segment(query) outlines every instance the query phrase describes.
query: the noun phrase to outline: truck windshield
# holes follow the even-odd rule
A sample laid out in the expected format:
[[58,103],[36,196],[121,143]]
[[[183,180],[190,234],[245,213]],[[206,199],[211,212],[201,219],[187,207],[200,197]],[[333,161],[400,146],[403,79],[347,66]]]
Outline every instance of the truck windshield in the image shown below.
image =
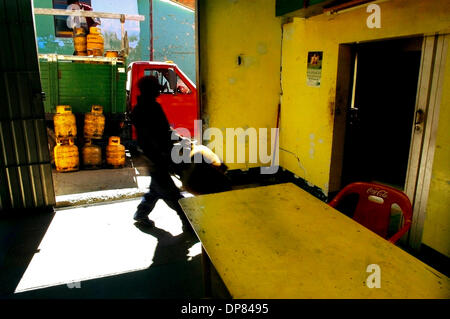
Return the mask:
[[162,88],[161,94],[172,94],[175,92],[170,88],[168,76],[168,71],[166,70],[145,70],[144,72],[144,76],[153,76],[157,77]]
[[[161,94],[171,94],[175,93],[174,90],[170,87],[169,80],[169,74],[168,70],[164,69],[160,70],[151,70],[149,69],[144,71],[144,76],[148,76],[149,75],[157,77],[162,88]],[[192,93],[191,92],[191,91],[184,81],[177,75],[177,93],[186,94]]]

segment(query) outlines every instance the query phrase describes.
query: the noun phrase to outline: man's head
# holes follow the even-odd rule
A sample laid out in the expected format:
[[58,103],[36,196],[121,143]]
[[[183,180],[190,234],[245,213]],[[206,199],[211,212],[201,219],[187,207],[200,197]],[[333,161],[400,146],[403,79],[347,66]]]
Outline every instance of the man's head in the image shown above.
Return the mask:
[[161,91],[161,86],[156,76],[145,76],[139,80],[137,85],[139,89],[142,96],[146,96],[155,98],[159,96]]

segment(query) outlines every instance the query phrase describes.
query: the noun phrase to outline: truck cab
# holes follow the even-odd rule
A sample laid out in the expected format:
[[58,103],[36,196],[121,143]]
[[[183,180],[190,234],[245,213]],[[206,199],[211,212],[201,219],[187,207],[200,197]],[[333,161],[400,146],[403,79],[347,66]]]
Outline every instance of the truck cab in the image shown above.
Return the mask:
[[[127,71],[127,81],[126,85],[127,95],[127,111],[131,112],[137,103],[137,97],[141,94],[137,85],[139,80],[144,76],[151,75],[157,77],[160,83],[163,88],[160,95],[157,100],[161,105],[171,126],[178,131],[181,135],[185,135],[181,128],[187,129],[190,133],[191,138],[195,136],[194,125],[194,121],[199,118],[199,112],[197,100],[197,92],[195,84],[179,69],[177,65],[171,62],[137,61],[129,64]],[[136,135],[133,126],[132,139],[136,140]]]

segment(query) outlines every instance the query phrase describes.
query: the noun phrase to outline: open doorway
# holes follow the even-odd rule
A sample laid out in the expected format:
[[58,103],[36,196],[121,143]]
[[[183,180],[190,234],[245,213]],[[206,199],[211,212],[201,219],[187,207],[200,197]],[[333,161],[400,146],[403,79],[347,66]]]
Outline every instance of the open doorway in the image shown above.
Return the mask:
[[[92,7],[92,11],[102,15],[97,17],[101,23],[97,26],[101,35],[103,55],[98,56],[84,55],[74,49],[75,37],[71,31],[63,38],[61,29],[68,28],[68,16],[58,15],[55,10],[66,8],[72,2],[65,0],[34,2],[36,41],[38,49],[42,90],[45,94],[44,106],[49,134],[50,153],[54,154],[56,144],[54,121],[57,105],[68,105],[76,118],[77,134],[74,142],[78,149],[78,168],[73,171],[59,172],[53,160],[53,177],[57,206],[64,206],[119,199],[139,196],[147,191],[149,180],[146,158],[130,152],[136,144],[126,115],[130,108],[128,104],[126,89],[128,67],[134,62],[142,61],[163,64],[169,62],[179,68],[192,83],[193,89],[186,93],[173,90],[164,95],[167,101],[163,107],[169,108],[183,96],[196,96],[196,1],[135,0],[125,3],[113,3],[107,0],[92,0],[79,2]],[[86,168],[83,162],[83,150],[86,145],[85,136],[83,128],[86,114],[90,113],[93,105],[101,105],[106,122],[101,137],[90,140],[93,146],[101,148],[102,154],[101,164],[96,161],[95,170]],[[120,143],[126,147],[124,164],[118,165],[118,169],[104,169],[110,167],[105,159],[110,136],[120,136]],[[187,112],[185,105],[168,115],[171,125],[185,127],[184,116]],[[86,38],[90,35],[90,30],[84,30],[77,39]],[[197,109],[197,103],[190,108]]]
[[447,44],[445,36],[432,35],[359,43],[340,44],[339,49],[332,154],[329,185],[330,198],[347,184],[356,181],[376,182],[389,185],[401,190],[409,197],[413,206],[413,219],[408,241],[409,246],[417,250],[420,246],[431,178],[431,171],[435,147],[436,130],[439,117],[439,108],[442,92],[442,87]]
[[419,121],[419,116],[415,119],[415,111],[417,88],[421,59],[422,38],[408,38],[397,40],[380,41],[353,45],[352,49],[354,58],[352,94],[347,113],[342,173],[342,186],[357,181],[377,182],[404,190],[409,158],[411,139],[411,134],[415,120]]
[[[12,294],[32,290],[36,292],[18,298],[116,298],[151,298],[202,297],[201,293],[179,296],[201,279],[200,244],[195,244],[195,239],[184,236],[179,218],[160,200],[154,214],[155,227],[146,232],[134,225],[132,217],[139,200],[134,201],[122,201],[89,207],[80,206],[47,215],[36,209],[27,214],[20,210],[0,226],[8,240],[2,242],[1,266],[0,295],[10,298]],[[12,61],[6,70],[11,70],[3,83],[8,96],[8,106],[13,116],[2,122],[3,132],[11,133],[3,136],[3,141],[12,140],[7,143],[6,170],[10,183],[5,184],[12,199],[11,206],[20,209],[34,200],[34,206],[53,205],[54,194],[51,185],[51,173],[45,141],[41,138],[45,131],[39,92],[45,92],[46,102],[56,101],[55,105],[67,105],[67,95],[61,94],[69,86],[75,87],[84,80],[82,76],[94,77],[111,70],[109,79],[114,79],[125,87],[120,62],[109,69],[115,61],[100,57],[85,60],[81,57],[65,59],[73,53],[72,44],[59,37],[55,40],[58,48],[67,45],[68,53],[58,52],[49,43],[55,33],[53,16],[41,14],[31,18],[32,6],[51,6],[51,1],[34,1],[21,0],[1,7],[1,13],[14,12],[5,24],[6,42],[10,43],[2,61]],[[72,194],[81,193],[89,187],[110,188],[114,193],[125,186],[131,175],[125,169],[101,169],[62,173],[54,172],[53,176],[64,176],[70,187],[74,187]],[[95,86],[87,87],[86,91],[73,90],[72,100],[89,108],[92,103],[101,104],[107,110],[118,104],[106,103],[115,96],[108,88],[107,81],[97,81]],[[36,47],[42,50],[46,47],[57,61],[51,60],[52,86],[39,85],[39,74],[41,83],[48,79],[33,61],[36,57]],[[192,276],[191,262],[196,255],[197,277]],[[102,98],[104,101],[86,102],[86,96],[93,98]],[[181,274],[179,287],[174,285],[174,278]],[[154,287],[155,296],[148,296],[148,287]],[[91,2],[99,11],[100,0]],[[105,183],[105,178],[110,178],[115,175],[114,182]],[[193,244],[197,247],[196,251],[187,251]],[[138,4],[149,4],[148,0],[142,1],[136,0]],[[174,271],[162,270],[166,264]],[[180,260],[183,266],[173,268],[170,264],[180,265]],[[53,9],[40,7],[41,12]],[[89,69],[95,68],[97,72],[85,72]],[[68,75],[69,68],[76,71]],[[2,192],[2,209],[5,203]],[[120,91],[118,84],[113,90]],[[120,2],[120,8],[127,6]],[[167,292],[173,296],[161,295]],[[130,253],[134,254],[135,258],[130,258]],[[193,279],[189,286],[188,279]],[[130,290],[123,288],[128,285]],[[46,32],[47,37],[41,37]]]

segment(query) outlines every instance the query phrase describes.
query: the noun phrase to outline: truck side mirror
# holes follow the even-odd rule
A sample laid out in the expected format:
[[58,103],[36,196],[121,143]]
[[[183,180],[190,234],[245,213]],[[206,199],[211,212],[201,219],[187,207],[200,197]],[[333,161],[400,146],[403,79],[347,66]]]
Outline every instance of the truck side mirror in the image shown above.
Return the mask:
[[169,68],[168,71],[168,76],[169,84],[171,91],[176,92],[177,90],[177,76],[175,70],[171,68]]

